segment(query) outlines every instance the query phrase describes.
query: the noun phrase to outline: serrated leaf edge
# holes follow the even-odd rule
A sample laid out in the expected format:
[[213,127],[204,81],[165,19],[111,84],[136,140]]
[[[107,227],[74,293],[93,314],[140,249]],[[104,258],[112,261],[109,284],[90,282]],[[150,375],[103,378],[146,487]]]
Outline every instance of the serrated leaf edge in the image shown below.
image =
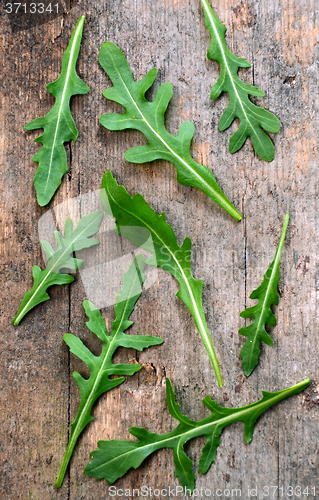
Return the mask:
[[[56,487],[61,487],[67,467],[73,452],[74,447],[80,435],[87,424],[83,425],[89,414],[89,421],[94,421],[93,417],[90,415],[93,404],[97,400],[96,391],[101,380],[105,374],[105,365],[109,362],[116,372],[116,367],[122,367],[129,368],[135,373],[141,369],[140,364],[124,364],[126,365],[116,364],[113,365],[112,360],[114,353],[117,347],[113,345],[118,341],[117,337],[120,331],[126,330],[132,323],[123,328],[123,323],[129,302],[132,293],[128,293],[125,302],[125,306],[122,311],[120,318],[115,317],[113,324],[118,321],[117,329],[113,332],[113,329],[107,338],[103,341],[103,346],[107,346],[103,355],[103,349],[99,357],[104,356],[103,362],[98,370],[92,387],[86,400],[85,404],[79,415],[79,410],[76,416],[77,423],[75,427],[71,427],[71,433],[56,483]],[[145,260],[143,255],[137,255],[134,259],[128,271],[124,275],[122,288],[124,284],[125,275],[129,273],[131,268],[135,266],[136,273],[142,287],[145,278],[143,274]],[[156,337],[152,337],[155,346],[163,343],[163,339]],[[125,381],[125,376],[115,378],[118,386]],[[130,283],[128,291],[131,291],[134,286],[136,277],[134,277]],[[120,295],[117,295],[115,307],[119,303]],[[73,372],[74,380],[79,375],[78,372]],[[142,289],[138,296],[134,295],[137,301],[142,292]],[[113,373],[113,375],[120,375],[120,373]],[[93,304],[89,303],[91,306],[95,307]]]
[[[212,9],[209,4],[208,0],[201,0],[203,8],[206,14],[209,19],[219,46],[221,52],[223,57],[224,63],[238,101],[247,121],[253,131],[255,129],[250,121],[238,92],[231,72],[228,64],[223,45],[220,38],[213,16],[211,14]],[[263,151],[264,149],[264,156],[260,157],[266,161],[272,161],[274,157],[274,152],[270,157],[265,149],[263,144],[259,137],[259,133],[255,132],[255,139],[256,137]],[[235,153],[242,146],[238,147],[234,143],[232,146],[230,145],[229,149],[231,153]],[[219,127],[219,131],[225,130],[230,124],[226,127]],[[260,93],[259,96],[264,96],[264,92],[259,89]],[[247,62],[247,67],[251,67],[251,64]],[[279,125],[276,131],[277,133],[279,130]],[[250,93],[251,96],[255,94]],[[268,135],[269,140],[271,140],[269,137]],[[253,146],[256,152],[254,145]],[[234,133],[232,137],[235,135]],[[240,137],[238,140],[240,141]]]
[[[189,294],[191,298],[193,307],[196,313],[196,318],[194,318],[195,322],[200,334],[213,366],[219,386],[222,387],[223,383],[219,365],[211,337],[209,333],[207,325],[203,322],[193,291],[183,270],[174,254],[162,239],[156,232],[154,227],[149,226],[144,220],[140,219],[137,215],[132,213],[128,210],[119,205],[108,190],[107,194],[120,209],[135,217],[142,222],[145,226],[147,226],[151,234],[154,233],[158,239],[169,252],[175,262],[180,270],[186,284]],[[116,182],[112,175],[111,171],[108,170],[105,175],[109,172],[112,178]],[[117,186],[122,188],[129,195],[124,187],[117,184]],[[141,195],[137,194],[134,196],[140,196],[145,201]],[[155,213],[152,208],[148,205],[151,210]],[[165,225],[167,223],[164,218]],[[173,231],[175,238],[176,238],[175,234]],[[158,214],[156,214],[159,218]]]
[[[26,304],[18,316],[16,316],[12,322],[14,325],[18,325],[24,316],[25,312],[29,305],[40,290],[43,286],[49,277],[52,273],[58,271],[54,271],[58,266],[59,262],[61,262],[63,257],[68,253],[71,253],[73,245],[82,235],[87,229],[91,225],[95,223],[97,218],[103,216],[103,211],[96,211],[96,218],[90,222],[90,224],[84,228],[78,236],[67,246],[65,250],[57,260],[56,262],[49,271],[46,275],[44,279]],[[72,223],[71,219],[67,219],[66,224],[68,220]],[[97,239],[95,244],[98,244],[99,242]],[[96,238],[91,238],[93,242]],[[79,268],[80,266],[82,264],[79,264]],[[83,261],[82,262],[83,265]]]
[[[261,321],[264,316],[265,308],[266,308],[267,298],[273,286],[274,281],[277,273],[279,269],[281,257],[287,229],[289,221],[289,214],[286,214],[281,235],[274,259],[271,265],[273,264],[272,271],[268,281],[267,290],[265,297],[263,301],[262,308],[259,319],[256,329],[256,332],[260,331]],[[245,331],[245,327],[239,330],[239,334],[245,336],[244,329]],[[258,334],[257,336],[257,332],[252,343],[253,348],[257,340]],[[250,373],[245,373],[247,377],[252,373],[253,369]],[[262,341],[258,340],[259,344]],[[251,350],[252,355],[253,350]],[[251,295],[254,293],[253,291]]]
[[[241,408],[229,408],[233,413],[217,420],[208,421],[215,417],[212,415],[198,422],[194,421],[194,428],[176,435],[173,431],[162,435],[153,433],[154,441],[138,447],[139,441],[122,441],[134,444],[135,448],[121,454],[108,461],[97,466],[92,469],[95,456],[101,450],[97,449],[91,453],[92,458],[86,467],[84,473],[90,477],[96,477],[96,473],[92,472],[102,468],[121,457],[128,455],[144,448],[156,446],[155,450],[151,451],[140,463],[144,461],[146,457],[159,449],[166,448],[170,448],[174,446],[173,450],[183,448],[184,444],[191,439],[205,435],[207,437],[210,428],[222,427],[222,430],[228,425],[236,421],[243,421],[245,428],[245,439],[248,444],[252,438],[252,432],[251,425],[255,426],[255,424],[260,415],[273,405],[292,395],[298,394],[311,384],[309,378],[291,387],[278,392],[270,393],[262,390],[263,398],[256,402]],[[134,437],[141,430],[148,432],[143,428],[130,428],[129,430]],[[110,441],[98,441],[99,449],[104,443],[107,444],[117,440]],[[169,445],[169,441],[177,441],[176,445]],[[189,488],[191,484],[182,484],[183,487]],[[189,477],[190,480],[194,489],[193,477]],[[131,467],[125,472],[117,477],[123,477]],[[251,412],[252,416],[249,420],[245,420]],[[105,478],[110,485],[117,480],[109,481]],[[209,396],[205,397],[203,403],[207,398],[210,400]],[[180,424],[175,430],[184,424]],[[163,436],[163,440],[157,439]],[[255,416],[258,410],[257,419]],[[219,438],[220,433],[215,437]],[[137,464],[134,469],[140,466]],[[252,411],[255,407],[256,412]],[[213,400],[212,403],[216,404]]]

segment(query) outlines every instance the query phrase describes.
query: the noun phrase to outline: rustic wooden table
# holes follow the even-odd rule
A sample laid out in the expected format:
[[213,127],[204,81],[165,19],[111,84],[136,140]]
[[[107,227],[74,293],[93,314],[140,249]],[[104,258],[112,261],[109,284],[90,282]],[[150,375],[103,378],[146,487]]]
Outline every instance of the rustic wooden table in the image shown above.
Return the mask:
[[[240,72],[245,81],[256,84],[267,93],[260,104],[278,115],[282,129],[274,138],[276,150],[275,160],[269,164],[256,157],[249,139],[242,150],[233,156],[228,151],[228,140],[237,123],[224,133],[218,132],[218,122],[228,100],[226,95],[214,102],[209,100],[210,90],[219,73],[218,65],[205,57],[210,41],[199,0],[133,0],[74,0],[70,12],[45,24],[12,32],[8,16],[1,15],[1,151],[1,358],[0,396],[1,400],[0,499],[77,500],[111,499],[107,483],[83,476],[83,469],[99,439],[127,438],[129,425],[145,426],[150,430],[163,433],[176,425],[165,406],[165,375],[172,379],[181,408],[190,418],[201,419],[207,414],[200,400],[208,393],[220,403],[236,407],[259,400],[262,390],[280,390],[308,377],[314,382],[309,390],[274,407],[259,419],[251,445],[245,443],[242,423],[235,424],[223,431],[216,461],[205,476],[198,475],[197,466],[203,441],[196,439],[186,451],[194,461],[197,488],[221,489],[225,499],[228,489],[242,488],[242,498],[248,498],[248,488],[258,488],[258,499],[264,486],[283,486],[286,499],[289,486],[309,487],[310,499],[316,486],[319,496],[318,425],[319,418],[318,319],[317,299],[319,287],[318,237],[319,39],[319,4],[314,0],[249,1],[223,0],[211,4],[227,29],[227,44],[235,54],[251,61],[253,68]],[[79,403],[79,392],[71,374],[74,369],[86,374],[84,366],[69,351],[61,336],[70,330],[98,353],[99,346],[86,326],[82,302],[86,296],[80,275],[72,285],[51,288],[51,300],[32,310],[16,328],[11,323],[23,296],[32,284],[31,265],[44,265],[38,235],[38,221],[44,213],[68,199],[97,189],[107,167],[131,194],[139,191],[157,212],[165,211],[180,243],[188,235],[193,241],[192,265],[195,278],[204,280],[204,309],[222,369],[224,387],[219,389],[202,343],[186,306],[176,298],[177,282],[161,269],[156,284],[144,291],[134,311],[132,333],[159,334],[165,342],[138,355],[142,370],[116,389],[101,397],[93,409],[94,419],[80,438],[62,488],[57,491],[54,485],[67,442],[70,423],[74,419]],[[194,159],[212,168],[221,188],[244,216],[239,224],[233,220],[202,192],[177,184],[175,167],[160,161],[141,166],[127,163],[123,154],[130,146],[143,143],[142,136],[134,132],[111,133],[98,124],[101,113],[120,109],[102,97],[102,91],[111,84],[98,63],[99,48],[106,39],[114,42],[124,51],[137,80],[155,65],[159,70],[155,88],[167,80],[173,84],[174,94],[166,116],[168,129],[174,134],[185,119],[195,122],[196,130],[192,146]],[[80,134],[77,141],[66,146],[70,168],[49,207],[38,207],[32,180],[37,166],[31,159],[40,146],[32,141],[40,132],[25,133],[23,124],[50,111],[55,99],[46,91],[46,84],[58,78],[62,56],[79,15],[87,15],[78,65],[79,76],[90,86],[90,94],[73,98],[72,112]],[[245,323],[238,313],[252,303],[248,298],[272,260],[285,215],[289,210],[291,217],[280,272],[280,305],[276,308],[277,326],[270,331],[275,347],[263,346],[259,365],[248,380],[243,375],[239,354],[244,340],[237,332]],[[156,454],[116,483],[116,488],[176,488],[172,451],[166,450]],[[133,362],[137,352],[124,350],[116,358]],[[112,306],[102,309],[110,327],[113,316]]]

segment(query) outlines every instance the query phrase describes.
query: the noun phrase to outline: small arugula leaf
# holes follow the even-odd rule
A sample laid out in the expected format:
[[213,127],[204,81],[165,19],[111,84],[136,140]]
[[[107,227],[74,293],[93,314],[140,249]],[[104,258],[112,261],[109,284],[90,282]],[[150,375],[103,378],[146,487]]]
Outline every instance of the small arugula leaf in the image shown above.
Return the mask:
[[248,337],[240,353],[242,360],[243,369],[246,376],[250,375],[258,363],[260,352],[260,346],[261,340],[269,346],[273,346],[273,341],[265,329],[266,324],[272,326],[276,326],[276,319],[270,307],[278,304],[279,300],[277,289],[279,282],[279,273],[280,261],[290,215],[286,214],[284,223],[279,243],[275,255],[274,259],[265,274],[262,284],[250,294],[250,299],[258,299],[258,303],[254,306],[247,309],[240,313],[240,317],[254,319],[253,323],[240,329],[238,334]]
[[34,265],[32,271],[34,282],[32,289],[26,293],[24,297],[17,313],[12,323],[17,326],[25,315],[38,304],[50,299],[46,289],[53,285],[60,285],[70,283],[74,281],[73,277],[67,274],[59,274],[61,269],[77,270],[84,264],[83,260],[71,257],[72,253],[98,244],[99,240],[89,237],[98,232],[103,216],[103,211],[101,210],[85,216],[79,221],[79,223],[74,231],[71,219],[67,219],[64,227],[65,235],[64,239],[59,231],[54,232],[55,238],[57,242],[57,249],[53,250],[52,246],[46,241],[40,240],[48,259],[46,267],[43,271],[38,266]]
[[248,136],[251,137],[252,142],[255,152],[264,160],[269,162],[274,159],[274,146],[272,141],[265,131],[276,133],[279,131],[280,123],[277,117],[270,112],[252,103],[248,96],[264,97],[264,92],[257,87],[246,84],[239,78],[238,73],[239,68],[247,68],[252,67],[250,63],[244,59],[236,57],[227,47],[225,39],[225,34],[227,29],[218,18],[210,6],[208,0],[201,0],[204,10],[206,25],[212,37],[212,42],[207,54],[208,59],[217,61],[221,67],[221,73],[211,92],[211,99],[217,99],[222,92],[227,92],[229,96],[229,104],[220,120],[219,127],[219,131],[224,131],[231,125],[235,118],[240,119],[240,126],[230,139],[229,149],[232,154],[238,151],[244,144]]
[[34,183],[37,195],[37,200],[40,206],[44,206],[48,204],[61,183],[61,179],[68,169],[66,152],[63,144],[72,140],[76,141],[78,134],[70,109],[70,100],[73,95],[82,94],[87,94],[90,89],[78,76],[76,72],[76,64],[79,53],[85,16],[81,16],[75,28],[68,46],[64,54],[62,61],[61,74],[57,80],[47,85],[47,91],[57,99],[53,107],[46,116],[36,119],[25,125],[25,130],[43,129],[45,132],[34,140],[44,145],[32,159],[35,162],[40,163],[34,178]]
[[103,342],[103,348],[100,356],[94,356],[78,337],[71,334],[65,334],[64,340],[70,348],[71,352],[80,358],[90,369],[90,378],[84,379],[77,371],[72,374],[79,388],[81,399],[80,406],[76,417],[71,426],[71,432],[68,444],[57,480],[56,486],[61,487],[66,470],[74,448],[78,438],[88,423],[94,420],[91,414],[92,406],[99,396],[124,382],[125,376],[111,379],[109,377],[115,375],[132,375],[142,368],[137,364],[112,364],[112,357],[118,347],[132,348],[141,351],[145,348],[163,343],[162,338],[145,335],[128,335],[124,333],[133,323],[129,318],[141,293],[141,288],[145,278],[143,273],[145,261],[143,255],[138,255],[132,263],[129,269],[123,276],[123,283],[120,293],[116,298],[115,313],[115,319],[112,325],[112,332],[108,334],[105,322],[99,310],[90,301],[84,301],[83,305],[89,320],[85,325]]
[[177,136],[172,135],[165,129],[164,118],[167,107],[171,99],[173,90],[171,83],[165,83],[160,86],[153,101],[149,102],[145,96],[146,91],[152,86],[157,74],[157,68],[152,69],[140,82],[135,82],[125,56],[117,46],[110,42],[105,42],[100,49],[99,62],[112,81],[113,87],[106,89],[103,93],[104,97],[120,104],[125,108],[125,114],[111,113],[105,114],[100,117],[100,123],[109,130],[137,129],[143,133],[148,141],[147,145],[134,147],[127,151],[125,155],[126,160],[133,163],[144,163],[159,159],[167,160],[173,163],[177,169],[177,181],[183,185],[197,187],[222,207],[233,217],[239,221],[242,217],[229,201],[218,186],[212,172],[206,167],[195,162],[190,154],[190,146],[194,131],[194,125],[190,122],[185,122],[181,125]]
[[210,334],[206,322],[202,304],[203,281],[194,279],[191,270],[191,241],[189,237],[185,239],[182,246],[178,245],[173,229],[165,221],[165,212],[158,216],[139,193],[131,197],[123,186],[119,186],[109,170],[104,174],[102,181],[101,197],[104,209],[107,213],[115,217],[119,234],[128,239],[135,245],[153,253],[152,257],[147,260],[147,264],[158,266],[172,274],[178,282],[180,286],[177,296],[186,304],[193,317],[215,371],[219,386],[223,386],[220,370]]
[[227,408],[221,407],[207,395],[203,400],[203,404],[212,412],[210,416],[200,421],[192,421],[180,413],[179,405],[175,402],[175,396],[169,378],[166,383],[167,396],[166,400],[170,414],[180,423],[175,430],[165,434],[150,433],[143,428],[131,427],[128,431],[139,440],[137,441],[116,440],[98,441],[98,449],[91,453],[92,458],[84,471],[87,476],[104,479],[111,484],[124,475],[132,468],[137,469],[146,458],[157,450],[165,448],[172,449],[174,453],[175,475],[184,487],[193,491],[195,478],[192,469],[192,462],[186,455],[184,451],[185,444],[195,437],[206,436],[206,442],[199,463],[199,472],[204,475],[215,460],[217,449],[220,443],[219,437],[223,429],[231,423],[239,421],[244,423],[245,439],[247,443],[251,442],[255,424],[260,415],[276,403],[293,395],[298,394],[311,384],[309,378],[287,389],[273,393],[262,391],[263,397],[260,401],[241,408]]

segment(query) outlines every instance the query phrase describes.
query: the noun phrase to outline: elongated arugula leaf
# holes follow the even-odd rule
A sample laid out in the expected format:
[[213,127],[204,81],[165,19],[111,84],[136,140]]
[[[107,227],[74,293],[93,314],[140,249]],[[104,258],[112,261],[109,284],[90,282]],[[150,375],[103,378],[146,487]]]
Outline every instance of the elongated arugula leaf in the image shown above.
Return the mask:
[[191,239],[185,238],[182,247],[178,245],[173,229],[165,221],[165,212],[158,216],[139,193],[131,197],[123,186],[119,186],[109,170],[104,175],[102,181],[101,197],[104,208],[107,213],[115,217],[119,235],[129,239],[134,245],[154,253],[147,261],[147,264],[158,266],[172,274],[177,280],[180,286],[177,296],[185,303],[192,315],[214,368],[219,386],[223,386],[220,370],[210,334],[208,330],[202,304],[202,297],[203,281],[194,279],[191,270]]
[[250,137],[255,151],[262,159],[269,162],[273,160],[274,156],[274,146],[272,141],[265,131],[276,133],[279,131],[280,123],[277,117],[270,112],[253,104],[248,96],[265,97],[264,92],[257,87],[246,84],[239,78],[238,73],[239,68],[247,68],[252,67],[250,63],[244,59],[236,57],[227,47],[225,39],[225,34],[227,29],[218,18],[210,6],[208,0],[201,0],[204,10],[206,25],[212,37],[212,42],[207,54],[208,59],[217,61],[221,67],[221,72],[218,80],[212,88],[211,99],[217,99],[222,92],[227,92],[229,96],[229,105],[221,117],[219,125],[219,130],[224,131],[231,125],[235,118],[239,119],[240,125],[237,131],[231,136],[229,146],[229,152],[234,153],[240,149],[244,144],[247,138]]
[[228,212],[234,218],[239,221],[242,217],[229,201],[218,186],[214,176],[208,168],[195,162],[190,155],[190,146],[194,131],[194,125],[190,122],[183,122],[176,137],[167,132],[164,122],[164,116],[172,95],[173,89],[171,83],[165,83],[160,86],[153,101],[149,102],[145,96],[146,91],[152,86],[157,74],[157,68],[152,69],[140,82],[135,82],[125,56],[117,46],[110,42],[105,42],[100,49],[99,62],[112,81],[113,87],[106,89],[103,93],[104,97],[120,104],[125,108],[125,114],[113,113],[104,114],[100,118],[100,123],[109,130],[116,130],[135,129],[141,131],[148,141],[147,145],[130,148],[125,154],[125,159],[133,163],[144,163],[159,159],[167,160],[173,163],[177,169],[177,180],[181,184],[198,188],[205,193]]
[[78,134],[70,109],[70,100],[72,96],[79,94],[87,94],[90,89],[78,76],[76,72],[76,63],[78,58],[80,47],[85,16],[81,16],[76,26],[62,60],[61,74],[57,80],[47,85],[47,91],[57,99],[54,106],[46,116],[36,119],[25,125],[25,130],[43,129],[44,133],[34,140],[44,145],[32,159],[35,162],[40,163],[34,178],[34,183],[37,195],[37,200],[40,206],[44,206],[48,204],[61,183],[61,179],[68,169],[66,152],[64,147],[64,143],[72,140],[76,141]]
[[258,299],[258,303],[254,306],[247,309],[240,313],[240,317],[254,319],[253,323],[239,330],[239,334],[248,337],[240,353],[242,360],[243,369],[246,376],[250,375],[258,363],[260,352],[260,343],[263,342],[272,347],[273,341],[265,329],[267,323],[270,326],[276,326],[276,319],[270,307],[278,304],[279,300],[277,289],[279,282],[279,273],[280,261],[289,220],[289,214],[286,215],[279,243],[275,255],[274,259],[265,274],[262,284],[250,294],[250,299]]
[[248,444],[252,440],[255,424],[260,415],[272,406],[282,400],[299,393],[309,386],[310,380],[305,380],[287,389],[277,392],[262,392],[263,397],[260,401],[241,408],[229,408],[221,407],[207,395],[203,400],[203,404],[212,412],[210,416],[200,421],[192,421],[182,414],[179,406],[176,402],[174,392],[170,380],[167,378],[166,385],[167,396],[166,401],[169,413],[180,423],[174,431],[164,434],[158,434],[149,432],[143,428],[131,427],[129,431],[138,441],[115,440],[98,442],[98,449],[91,453],[93,458],[86,467],[84,472],[88,476],[106,480],[110,485],[132,468],[137,469],[146,458],[157,450],[165,448],[172,449],[174,453],[175,475],[184,487],[193,491],[195,478],[192,469],[192,462],[187,456],[184,451],[185,444],[195,437],[206,436],[206,442],[199,461],[199,472],[204,475],[215,460],[218,446],[221,444],[219,438],[223,429],[231,423],[240,421],[244,423],[245,433],[245,439]]
[[[115,311],[115,319],[112,326],[112,332],[108,334],[105,322],[99,310],[89,301],[84,301],[83,305],[89,320],[87,327],[103,342],[103,348],[100,356],[94,356],[78,337],[67,333],[64,338],[72,353],[79,357],[90,369],[90,378],[84,379],[77,371],[72,374],[80,390],[81,400],[77,415],[71,426],[71,432],[69,441],[57,480],[56,486],[61,487],[66,470],[75,445],[79,436],[88,423],[94,420],[91,414],[92,406],[99,396],[124,382],[126,376],[132,375],[142,368],[137,364],[112,364],[112,357],[118,347],[132,348],[141,351],[145,348],[163,343],[162,338],[144,335],[128,335],[124,333],[133,323],[129,318],[141,293],[141,288],[145,278],[143,273],[145,261],[143,255],[138,255],[134,260],[129,269],[124,275],[122,288],[116,300]],[[110,379],[112,375],[122,375],[121,377]]]
[[54,234],[57,244],[57,249],[53,250],[51,246],[47,241],[41,240],[42,246],[48,258],[46,269],[42,270],[37,265],[33,266],[32,271],[34,282],[32,289],[26,293],[24,297],[17,313],[12,323],[17,326],[26,314],[37,305],[45,301],[51,299],[46,290],[53,285],[60,285],[70,283],[74,281],[73,277],[67,274],[62,274],[58,271],[62,269],[77,270],[84,264],[83,260],[71,257],[72,253],[98,244],[99,240],[89,237],[98,232],[103,216],[103,211],[101,210],[85,216],[79,221],[79,223],[74,231],[71,219],[67,218],[64,228],[65,235],[64,239],[59,231],[55,231]]

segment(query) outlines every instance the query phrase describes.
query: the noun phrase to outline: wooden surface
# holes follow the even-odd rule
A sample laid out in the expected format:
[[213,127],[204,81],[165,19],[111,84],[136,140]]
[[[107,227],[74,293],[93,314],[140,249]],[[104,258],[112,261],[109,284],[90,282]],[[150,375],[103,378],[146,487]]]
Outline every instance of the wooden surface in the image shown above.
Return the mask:
[[[245,444],[242,424],[232,425],[223,432],[216,461],[205,476],[198,475],[197,467],[203,441],[195,439],[186,451],[194,461],[197,488],[242,488],[242,498],[249,498],[246,489],[258,487],[258,499],[265,485],[316,487],[319,496],[318,465],[318,406],[319,398],[317,297],[319,288],[318,235],[318,116],[319,4],[314,0],[221,0],[211,5],[227,29],[227,44],[235,54],[253,62],[251,69],[240,72],[246,82],[256,84],[267,93],[260,103],[279,117],[282,129],[274,138],[276,149],[275,159],[270,165],[255,156],[249,139],[242,150],[233,156],[228,151],[228,140],[237,125],[220,134],[217,124],[227,102],[227,95],[212,103],[209,92],[219,73],[218,65],[205,57],[210,41],[199,0],[100,0],[74,0],[70,13],[43,25],[12,34],[8,18],[2,14],[1,43],[1,231],[1,277],[0,396],[1,400],[0,499],[95,500],[111,498],[107,483],[83,476],[83,470],[98,439],[127,438],[129,426],[146,426],[150,431],[163,432],[176,426],[165,407],[165,376],[170,376],[182,410],[192,419],[201,419],[207,414],[200,400],[207,394],[226,405],[238,406],[259,400],[262,390],[280,390],[308,377],[314,381],[310,391],[281,403],[259,419],[251,445]],[[166,342],[137,356],[143,370],[100,399],[93,410],[94,419],[79,440],[61,491],[53,487],[67,442],[69,427],[78,410],[79,394],[71,375],[76,368],[85,374],[84,366],[69,352],[61,337],[68,331],[76,334],[97,352],[99,347],[86,327],[82,303],[86,296],[80,275],[73,285],[51,288],[51,300],[36,307],[17,328],[10,324],[26,291],[30,289],[32,264],[44,266],[38,236],[38,220],[46,211],[75,196],[98,189],[105,169],[110,168],[119,182],[123,183],[131,194],[139,191],[157,212],[165,211],[180,243],[188,235],[193,241],[192,265],[195,278],[204,278],[204,310],[222,369],[224,387],[218,390],[213,371],[188,309],[176,298],[177,284],[171,276],[159,269],[157,282],[142,294],[133,314],[132,333],[159,334]],[[127,57],[136,80],[156,65],[159,71],[154,88],[169,80],[175,90],[167,115],[167,128],[174,134],[185,119],[195,122],[196,130],[192,147],[194,158],[212,168],[221,188],[245,217],[238,224],[200,191],[177,185],[175,167],[163,161],[141,166],[126,163],[123,154],[130,146],[144,143],[141,136],[133,132],[112,133],[102,128],[98,121],[100,114],[120,108],[102,98],[102,91],[111,84],[98,63],[99,48],[106,39],[118,44]],[[90,94],[73,98],[72,111],[79,133],[78,141],[66,146],[71,169],[48,208],[38,207],[32,182],[37,165],[30,160],[40,146],[32,141],[40,132],[24,133],[23,124],[48,112],[55,101],[44,86],[59,76],[61,59],[79,15],[87,15],[77,72],[91,88]],[[245,324],[238,313],[252,303],[248,297],[271,262],[287,210],[291,215],[280,271],[280,303],[276,311],[278,326],[271,329],[274,347],[263,346],[260,363],[249,379],[244,378],[239,353],[245,338],[239,338],[237,330]],[[116,488],[176,487],[172,451],[159,452],[116,483]],[[137,352],[122,350],[116,358],[133,362]],[[102,309],[110,327],[113,316],[113,307]]]

